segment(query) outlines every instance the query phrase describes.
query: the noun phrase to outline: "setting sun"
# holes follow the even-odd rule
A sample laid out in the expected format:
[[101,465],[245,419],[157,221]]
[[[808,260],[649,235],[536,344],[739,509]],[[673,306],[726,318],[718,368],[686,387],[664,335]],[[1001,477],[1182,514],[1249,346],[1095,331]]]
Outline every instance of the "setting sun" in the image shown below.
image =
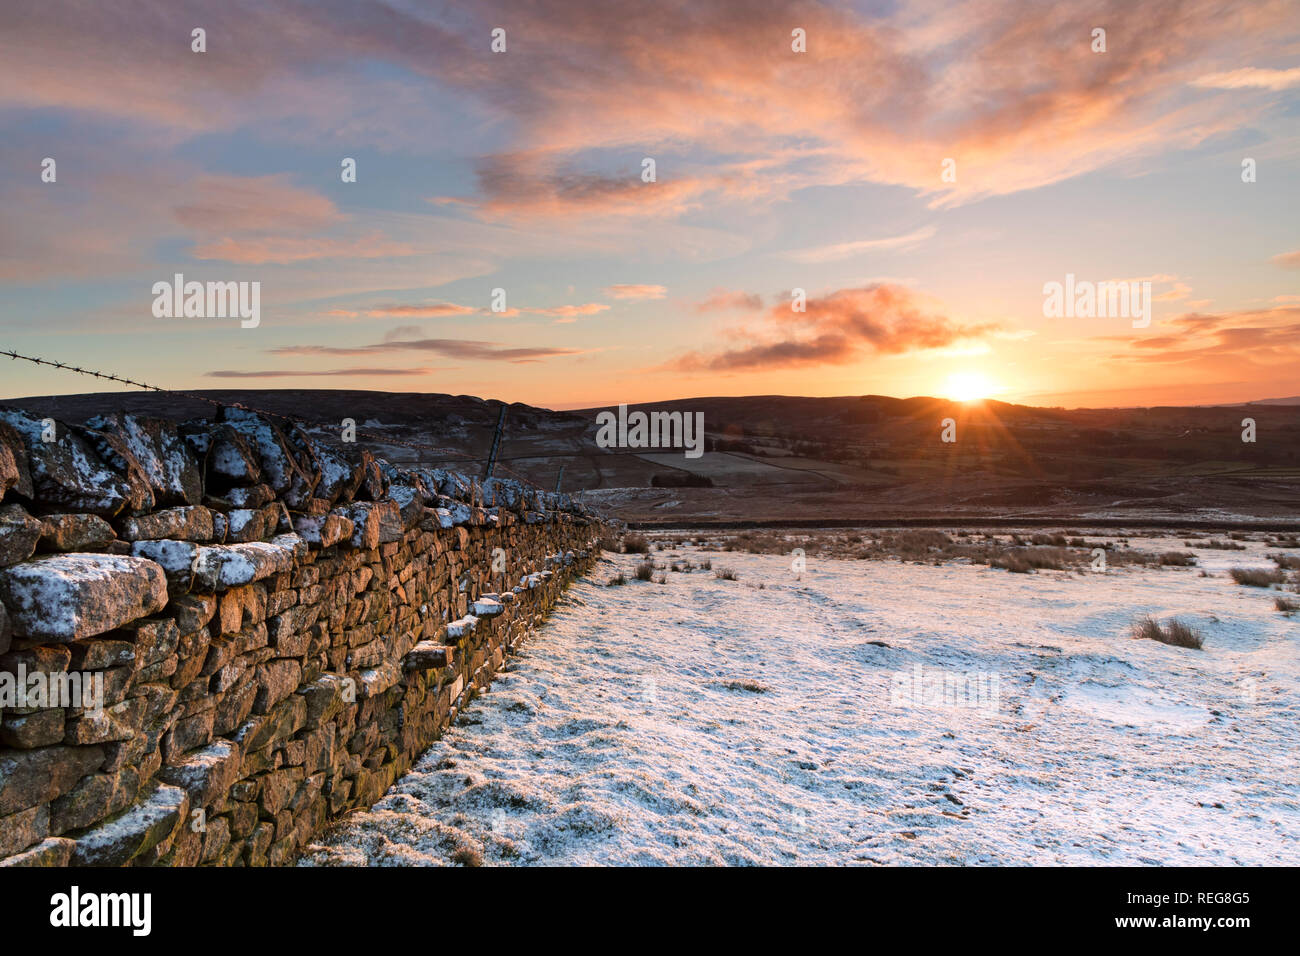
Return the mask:
[[951,374],[948,378],[944,391],[944,396],[952,400],[964,402],[985,399],[999,390],[986,375],[978,372],[965,371]]

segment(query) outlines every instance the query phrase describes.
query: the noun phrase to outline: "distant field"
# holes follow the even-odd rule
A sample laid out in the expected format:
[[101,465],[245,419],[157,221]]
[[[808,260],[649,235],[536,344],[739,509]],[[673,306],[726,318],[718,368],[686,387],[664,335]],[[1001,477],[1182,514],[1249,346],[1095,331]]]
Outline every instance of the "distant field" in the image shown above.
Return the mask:
[[679,453],[641,454],[639,458],[657,465],[675,468],[695,474],[704,475],[716,480],[732,480],[744,483],[768,484],[817,482],[817,477],[801,473],[800,469],[789,466],[784,459],[779,467],[751,457],[721,452],[708,453],[697,459],[689,459]]

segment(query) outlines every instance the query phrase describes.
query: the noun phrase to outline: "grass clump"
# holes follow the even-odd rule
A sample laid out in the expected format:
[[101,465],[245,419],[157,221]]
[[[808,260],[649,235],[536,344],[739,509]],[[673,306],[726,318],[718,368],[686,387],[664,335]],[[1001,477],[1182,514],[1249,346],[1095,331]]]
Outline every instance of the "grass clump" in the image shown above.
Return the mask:
[[727,568],[719,568],[714,571],[715,578],[723,580],[737,580],[737,574],[733,569]]
[[1036,533],[1031,535],[1030,542],[1033,545],[1066,547],[1068,543],[1068,539],[1066,535],[1062,534],[1052,534]]
[[880,549],[897,556],[901,560],[919,560],[929,558],[933,552],[941,552],[955,543],[947,534],[937,530],[925,529],[923,530],[910,530],[882,535]]
[[1034,570],[1044,569],[1063,570],[1075,563],[1076,556],[1064,548],[1050,546],[1046,547],[1033,547],[1011,548],[1001,552],[992,558],[990,562],[991,566],[1004,569],[1014,573],[1028,573]]
[[1235,567],[1229,570],[1229,574],[1237,584],[1247,586],[1263,587],[1267,588],[1275,584],[1281,584],[1285,579],[1285,575],[1281,570],[1263,569],[1252,569]]
[[720,682],[719,685],[729,690],[740,690],[757,694],[766,693],[771,689],[767,686],[757,681],[746,679],[735,680]]
[[648,540],[644,535],[636,534],[629,534],[624,536],[622,543],[624,552],[630,554],[648,554],[650,551],[650,544]]
[[1204,641],[1203,636],[1195,629],[1174,618],[1163,624],[1152,616],[1148,615],[1138,620],[1133,627],[1132,636],[1136,639],[1149,639],[1172,646],[1194,649],[1202,649]]
[[653,577],[655,568],[652,562],[647,560],[638,564],[634,570],[634,575],[638,581],[650,581]]
[[1159,557],[1159,564],[1163,566],[1194,566],[1196,563],[1195,555],[1189,552],[1183,551],[1170,551],[1162,553]]
[[1193,547],[1205,549],[1241,551],[1246,550],[1246,545],[1227,539],[1206,539],[1208,540],[1198,541],[1189,540],[1184,543],[1188,547]]
[[479,867],[483,865],[483,858],[481,853],[473,847],[462,845],[453,852],[452,857],[452,862],[459,865],[467,867]]

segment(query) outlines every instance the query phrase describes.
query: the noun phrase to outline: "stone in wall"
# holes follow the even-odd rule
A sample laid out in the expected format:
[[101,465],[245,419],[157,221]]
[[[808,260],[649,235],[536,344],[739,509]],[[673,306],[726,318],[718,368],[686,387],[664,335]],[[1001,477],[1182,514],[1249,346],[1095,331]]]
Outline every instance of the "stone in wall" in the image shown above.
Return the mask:
[[0,570],[0,600],[7,606],[15,635],[31,640],[70,642],[109,631],[122,624],[161,609],[167,602],[166,579],[159,565],[141,558],[102,554],[67,554],[38,558]]
[[165,419],[122,413],[89,419],[86,423],[92,443],[102,458],[111,462],[116,439],[126,448],[140,468],[159,505],[195,505],[200,502],[202,491],[201,477],[197,462],[189,452],[175,424]]
[[33,555],[43,532],[42,522],[32,517],[21,505],[15,504],[0,505],[0,568],[24,561]]
[[138,497],[127,481],[112,471],[86,442],[64,426],[55,426],[51,435],[45,421],[20,410],[0,406],[0,420],[16,434],[27,462],[33,491],[25,497],[42,502],[53,510],[82,512],[112,517]]
[[102,518],[94,515],[72,514],[51,514],[41,517],[42,530],[39,545],[41,550],[59,552],[96,551],[103,550],[117,538],[111,525]]
[[29,499],[33,498],[33,487],[24,443],[18,432],[4,420],[0,418],[0,502],[12,491],[16,495]]

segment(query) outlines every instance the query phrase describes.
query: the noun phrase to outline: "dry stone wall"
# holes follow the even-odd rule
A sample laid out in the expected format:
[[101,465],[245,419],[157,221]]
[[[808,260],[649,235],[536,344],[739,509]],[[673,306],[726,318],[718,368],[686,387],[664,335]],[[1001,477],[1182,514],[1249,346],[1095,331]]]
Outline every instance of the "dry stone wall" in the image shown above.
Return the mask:
[[0,865],[262,865],[287,863],[331,819],[376,801],[488,682],[510,650],[542,619],[566,583],[595,561],[603,523],[571,499],[504,480],[474,481],[449,471],[398,468],[351,446],[332,446],[289,424],[226,408],[215,419],[180,422],[117,413],[71,427],[0,405]]

